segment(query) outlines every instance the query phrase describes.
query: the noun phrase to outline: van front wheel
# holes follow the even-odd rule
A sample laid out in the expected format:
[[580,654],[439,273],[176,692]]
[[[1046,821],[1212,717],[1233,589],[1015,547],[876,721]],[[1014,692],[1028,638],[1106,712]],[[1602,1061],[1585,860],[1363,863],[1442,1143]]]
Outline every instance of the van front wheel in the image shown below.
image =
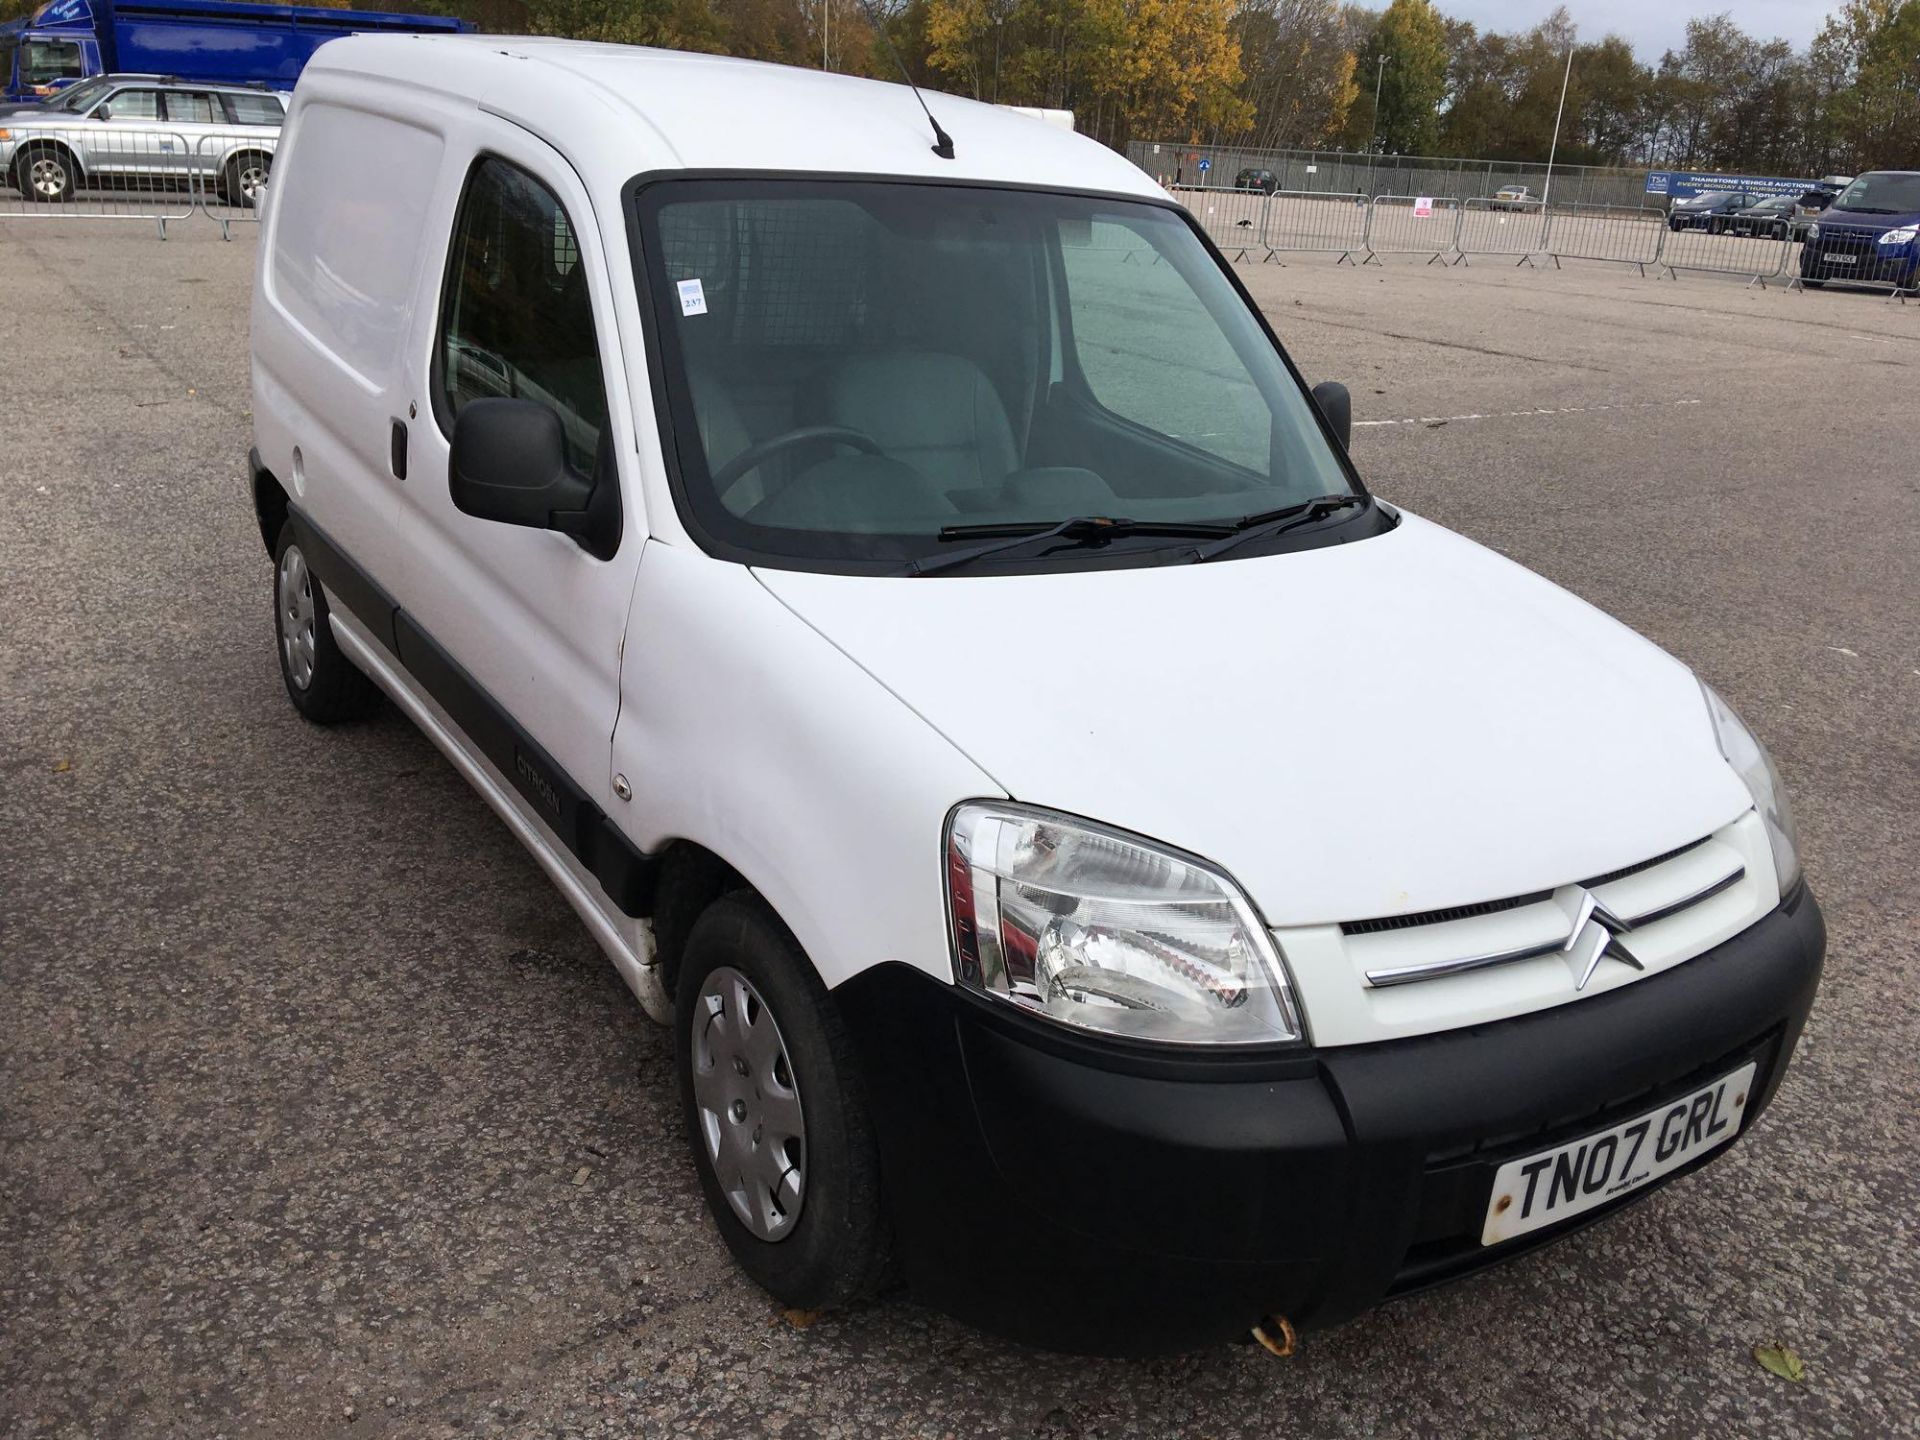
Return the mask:
[[275,636],[282,677],[289,698],[302,717],[325,726],[366,717],[378,707],[381,692],[341,651],[333,635],[326,596],[318,579],[312,573],[291,522],[283,523],[275,548]]
[[803,950],[763,900],[745,891],[716,900],[692,926],[677,983],[675,1029],[685,1126],[707,1203],[734,1258],[753,1280],[789,1308],[818,1309],[847,1304],[875,1292],[885,1275],[890,1247],[880,1194],[878,1155],[856,1062],[833,1002]]

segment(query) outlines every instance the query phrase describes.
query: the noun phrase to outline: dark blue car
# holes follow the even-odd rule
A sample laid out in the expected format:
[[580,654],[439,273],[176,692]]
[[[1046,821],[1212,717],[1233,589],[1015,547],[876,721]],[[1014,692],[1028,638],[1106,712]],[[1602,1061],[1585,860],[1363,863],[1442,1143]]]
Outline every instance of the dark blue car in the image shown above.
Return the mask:
[[1829,282],[1866,284],[1907,289],[1920,288],[1920,172],[1886,171],[1865,173],[1853,181],[1808,229],[1801,256],[1800,274],[1803,285],[1816,288]]

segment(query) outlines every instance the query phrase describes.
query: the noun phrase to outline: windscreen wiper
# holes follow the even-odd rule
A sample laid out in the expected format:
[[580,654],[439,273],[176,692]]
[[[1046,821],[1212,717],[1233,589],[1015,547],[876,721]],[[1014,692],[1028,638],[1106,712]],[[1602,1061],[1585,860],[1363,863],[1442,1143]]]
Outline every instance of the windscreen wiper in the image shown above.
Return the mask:
[[992,543],[933,558],[916,559],[908,566],[908,573],[918,576],[955,568],[992,555],[1053,539],[1081,546],[1098,546],[1117,538],[1136,535],[1205,538],[1234,536],[1236,526],[1231,523],[1143,521],[1117,517],[1075,516],[1049,526],[1041,522],[1009,522],[946,526],[937,533],[940,541],[992,536],[1006,537]]
[[1363,494],[1346,493],[1325,495],[1292,505],[1244,517],[1233,526],[1231,534],[1211,544],[1199,547],[1195,551],[1195,562],[1210,560],[1248,540],[1271,537],[1312,522],[1342,509],[1369,504],[1372,497]]

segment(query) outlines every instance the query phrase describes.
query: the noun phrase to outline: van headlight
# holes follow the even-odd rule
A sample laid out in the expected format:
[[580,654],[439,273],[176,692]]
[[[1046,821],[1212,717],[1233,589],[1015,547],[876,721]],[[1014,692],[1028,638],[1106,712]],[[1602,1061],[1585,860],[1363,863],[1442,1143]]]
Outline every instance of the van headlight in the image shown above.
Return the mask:
[[1820,234],[1820,227],[1817,222],[1809,225],[1806,230],[1806,239],[1818,240]]
[[948,820],[945,850],[948,909],[957,978],[975,991],[1077,1028],[1143,1040],[1191,1044],[1269,1044],[1302,1039],[1303,1029],[1282,956],[1249,901],[1229,877],[1204,861],[1084,820],[1015,804],[972,802],[958,806]]
[[1794,819],[1784,788],[1769,753],[1720,696],[1702,681],[1701,685],[1722,754],[1746,786],[1763,821],[1771,847],[1780,893],[1784,897],[1801,878]]
[[1920,233],[1920,227],[1906,226],[1887,231],[1880,236],[1878,243],[1884,246],[1902,245],[1912,243]]

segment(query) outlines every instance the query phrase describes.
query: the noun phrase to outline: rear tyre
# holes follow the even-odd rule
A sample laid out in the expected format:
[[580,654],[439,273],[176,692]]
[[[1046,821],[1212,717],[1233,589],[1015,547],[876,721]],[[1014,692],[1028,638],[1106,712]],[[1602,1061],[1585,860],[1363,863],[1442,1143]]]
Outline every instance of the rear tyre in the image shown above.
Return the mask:
[[744,891],[723,896],[702,913],[689,936],[676,986],[675,1032],[684,1121],[703,1192],[724,1239],[742,1269],[760,1286],[790,1308],[817,1309],[847,1304],[875,1292],[887,1272],[890,1242],[880,1191],[878,1154],[856,1061],[834,1004],[805,953],[763,899]]
[[378,708],[381,693],[339,648],[331,629],[328,604],[321,584],[312,574],[291,523],[282,526],[275,549],[275,578],[274,589],[277,650],[285,689],[295,708],[309,721],[323,726],[365,718]]
[[14,166],[13,183],[26,199],[38,203],[64,203],[72,199],[77,187],[78,171],[71,154],[58,145],[42,144],[23,149]]
[[221,193],[228,204],[242,208],[257,208],[263,198],[271,168],[271,156],[263,153],[244,153],[235,156],[228,161],[222,172]]

